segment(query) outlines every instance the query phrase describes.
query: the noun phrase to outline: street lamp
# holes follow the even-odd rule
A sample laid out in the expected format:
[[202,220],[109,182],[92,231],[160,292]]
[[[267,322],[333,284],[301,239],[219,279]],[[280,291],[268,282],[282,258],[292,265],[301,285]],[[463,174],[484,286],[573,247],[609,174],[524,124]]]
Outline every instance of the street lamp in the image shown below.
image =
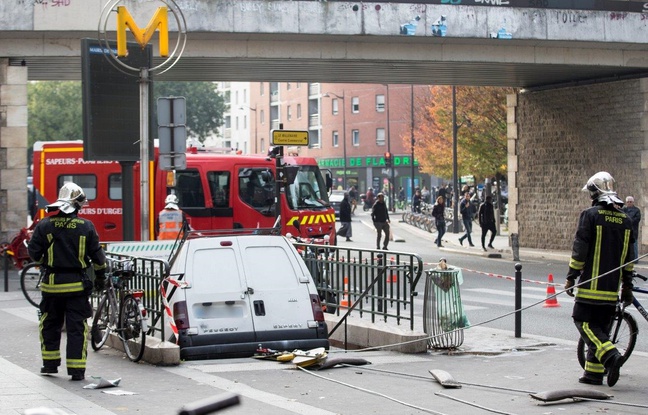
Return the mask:
[[453,195],[453,233],[459,233],[458,207],[459,201],[459,192],[460,192],[458,180],[458,165],[457,158],[458,136],[458,130],[465,122],[469,128],[471,125],[471,121],[464,114],[464,119],[461,123],[457,124],[456,107],[456,88],[453,84],[452,89],[452,113],[453,135],[453,186],[454,190]]
[[343,165],[343,189],[347,190],[347,168],[346,164],[347,160],[346,145],[346,124],[345,97],[345,93],[343,90],[342,96],[336,94],[331,92],[326,92],[321,96],[329,98],[333,96],[341,100],[342,100],[343,124],[343,160],[344,158]]
[[254,144],[255,151],[254,149],[255,154],[258,153],[258,147],[257,132],[258,128],[257,119],[257,107],[252,107],[244,104],[239,108],[243,110],[245,106],[246,107],[250,110],[254,112]]

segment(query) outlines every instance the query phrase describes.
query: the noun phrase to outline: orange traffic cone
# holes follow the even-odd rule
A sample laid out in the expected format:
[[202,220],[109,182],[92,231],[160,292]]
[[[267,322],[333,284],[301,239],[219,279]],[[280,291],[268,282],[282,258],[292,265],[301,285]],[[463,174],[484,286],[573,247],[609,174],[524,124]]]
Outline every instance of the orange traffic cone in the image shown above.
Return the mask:
[[349,308],[349,304],[348,287],[349,289],[348,281],[348,277],[344,277],[344,289],[343,296],[339,303],[339,307],[342,308]]
[[397,281],[397,276],[396,272],[392,267],[395,263],[395,262],[394,257],[390,258],[390,268],[388,269],[388,273],[389,273],[386,280],[387,283],[396,283]]
[[560,306],[555,295],[556,293],[555,288],[553,284],[554,283],[552,274],[549,274],[548,276],[547,297],[544,303],[543,307],[560,307]]

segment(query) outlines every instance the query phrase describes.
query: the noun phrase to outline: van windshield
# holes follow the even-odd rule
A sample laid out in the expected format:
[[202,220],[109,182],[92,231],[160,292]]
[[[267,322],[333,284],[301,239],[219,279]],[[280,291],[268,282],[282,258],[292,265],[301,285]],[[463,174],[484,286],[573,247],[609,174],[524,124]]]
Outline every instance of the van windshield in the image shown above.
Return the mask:
[[330,207],[325,182],[318,167],[316,166],[300,166],[296,171],[294,182],[286,187],[286,195],[289,207],[294,210],[313,209],[325,209]]

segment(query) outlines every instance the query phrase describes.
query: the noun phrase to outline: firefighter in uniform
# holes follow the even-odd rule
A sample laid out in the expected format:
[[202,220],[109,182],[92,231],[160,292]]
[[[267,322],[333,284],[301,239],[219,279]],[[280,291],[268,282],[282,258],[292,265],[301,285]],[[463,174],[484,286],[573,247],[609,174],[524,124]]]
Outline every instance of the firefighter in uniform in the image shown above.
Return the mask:
[[87,340],[88,330],[87,319],[92,316],[92,308],[89,299],[94,284],[85,272],[91,264],[95,272],[95,288],[102,290],[105,280],[106,257],[99,243],[99,237],[92,222],[77,215],[78,210],[86,203],[86,197],[82,188],[69,181],[60,190],[58,200],[46,207],[47,212],[58,211],[55,215],[43,219],[36,226],[28,246],[29,255],[36,262],[40,263],[45,271],[41,283],[42,299],[39,306],[41,314],[39,325],[43,364],[41,374],[56,374],[61,363],[60,341],[64,323],[67,331],[66,362],[67,372],[71,379],[77,381],[84,379],[87,356]]
[[614,180],[608,172],[599,172],[590,178],[582,190],[589,191],[593,206],[581,212],[573,246],[565,288],[568,295],[574,296],[575,279],[578,283],[572,317],[579,332],[588,347],[584,374],[578,381],[587,384],[601,385],[607,370],[607,384],[612,387],[618,381],[620,369],[624,362],[622,356],[609,339],[609,333],[614,315],[620,287],[623,303],[632,303],[632,280],[634,252],[631,248],[634,241],[631,221],[621,209],[623,204],[614,190]]
[[181,234],[182,228],[188,224],[184,212],[177,207],[179,202],[176,194],[169,194],[165,200],[165,208],[158,213],[158,227],[159,231],[158,236],[158,240],[175,240]]

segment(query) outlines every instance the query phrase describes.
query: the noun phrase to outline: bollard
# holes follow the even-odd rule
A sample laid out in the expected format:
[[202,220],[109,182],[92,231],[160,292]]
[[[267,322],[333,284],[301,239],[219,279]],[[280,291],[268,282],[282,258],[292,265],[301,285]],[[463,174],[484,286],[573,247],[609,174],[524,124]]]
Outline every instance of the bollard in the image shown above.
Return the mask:
[[382,313],[386,308],[386,300],[382,297],[385,290],[386,281],[385,279],[387,268],[386,261],[383,254],[379,253],[377,256],[377,261],[378,265],[382,271],[378,271],[379,278],[377,284],[377,293],[379,298],[377,306],[377,310]]
[[510,235],[510,239],[513,255],[513,260],[515,261],[519,261],[519,235],[516,233],[514,233]]
[[522,266],[520,263],[516,263],[515,266],[515,311],[515,337],[520,339],[521,335],[521,323],[522,293],[522,289],[521,285],[522,279],[521,272]]

